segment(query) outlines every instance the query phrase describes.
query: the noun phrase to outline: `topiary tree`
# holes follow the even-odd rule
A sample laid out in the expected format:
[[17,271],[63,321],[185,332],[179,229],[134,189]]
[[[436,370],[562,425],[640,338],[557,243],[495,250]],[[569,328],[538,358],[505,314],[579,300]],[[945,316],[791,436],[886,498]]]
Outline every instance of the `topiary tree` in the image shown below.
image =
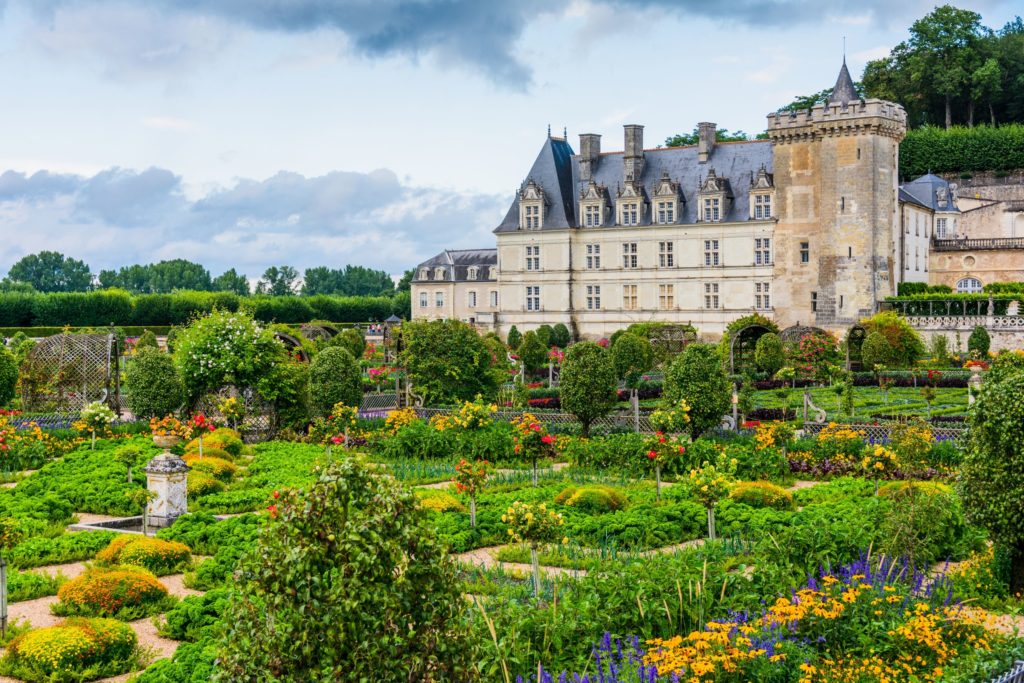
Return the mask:
[[414,392],[429,402],[446,404],[472,400],[478,395],[490,396],[495,392],[500,382],[506,379],[504,363],[495,364],[487,345],[477,332],[467,324],[455,319],[404,323],[401,329],[403,348],[399,363],[405,367]]
[[888,342],[884,336],[878,331],[868,333],[863,342],[861,349],[861,355],[862,363],[865,368],[872,368],[876,366],[887,366],[891,361],[892,353]]
[[966,448],[960,464],[960,481],[958,487],[968,521],[986,529],[993,542],[1008,549],[1010,557],[1010,594],[1015,595],[1024,591],[1024,508],[1020,505],[1024,497],[1024,442],[1020,435],[1020,427],[1024,422],[1024,372],[1006,375],[994,382],[989,381],[971,408]]
[[785,354],[782,341],[778,334],[769,332],[760,336],[755,345],[755,363],[758,368],[772,376],[785,365]]
[[354,359],[360,359],[363,355],[366,345],[362,334],[356,328],[347,328],[331,339],[328,346],[334,346],[343,348],[349,352]]
[[415,494],[388,477],[380,477],[359,458],[347,458],[330,466],[308,490],[284,490],[271,508],[271,518],[254,546],[240,562],[240,581],[223,617],[224,629],[218,642],[219,666],[217,681],[258,680],[371,680],[383,683],[477,680],[472,649],[463,620],[464,600],[457,570],[438,541]]
[[137,351],[143,348],[159,348],[156,334],[149,330],[145,330],[141,336],[137,340],[135,344],[135,350]]
[[665,372],[663,400],[670,405],[683,400],[690,406],[690,418],[689,427],[691,439],[695,439],[706,431],[717,426],[730,408],[732,386],[725,373],[721,357],[716,346],[709,344],[690,344]]
[[518,348],[522,340],[522,335],[514,324],[510,329],[507,336],[507,346],[514,351]]
[[18,364],[14,356],[7,348],[0,346],[0,405],[6,405],[15,398],[18,378]]
[[[910,325],[906,320],[893,311],[883,311],[869,318],[863,319],[860,323],[869,334],[878,333],[885,339],[889,348],[888,362],[882,361],[882,364],[893,367],[907,367],[912,365],[920,358],[924,356],[926,350],[920,335]],[[862,346],[862,362],[868,366],[867,360],[863,357],[864,351]]]
[[562,369],[560,380],[560,395],[562,408],[575,416],[581,423],[583,436],[588,438],[591,424],[594,420],[607,414],[612,410],[617,400],[615,367],[610,352],[593,342],[585,341],[574,345],[568,350]]
[[648,372],[653,367],[654,359],[654,352],[650,342],[646,339],[635,334],[627,332],[619,336],[617,340],[611,346],[612,357],[617,377],[624,382],[626,387],[630,390],[630,397],[634,412],[634,420],[638,425],[639,415],[639,406],[637,398],[637,389],[644,373]]
[[518,349],[518,356],[528,371],[535,371],[545,366],[547,362],[547,347],[540,338],[540,335],[532,331],[528,331],[523,337]]
[[128,364],[125,373],[126,400],[128,407],[135,416],[141,419],[160,418],[176,412],[182,405],[184,400],[184,389],[176,366],[171,356],[152,347],[142,347]]
[[572,341],[571,333],[566,325],[562,323],[558,323],[552,327],[552,333],[550,343],[553,346],[565,349]]
[[536,333],[541,342],[546,349],[553,345],[552,337],[553,335],[553,329],[550,325],[544,324],[537,328]]
[[987,358],[991,343],[990,336],[985,327],[979,325],[974,327],[968,339],[968,351],[981,358]]
[[309,367],[309,385],[310,399],[314,412],[320,415],[328,415],[336,404],[342,403],[348,406],[358,408],[361,403],[363,395],[361,374],[358,364],[348,350],[339,346],[332,346],[322,350],[312,360]]

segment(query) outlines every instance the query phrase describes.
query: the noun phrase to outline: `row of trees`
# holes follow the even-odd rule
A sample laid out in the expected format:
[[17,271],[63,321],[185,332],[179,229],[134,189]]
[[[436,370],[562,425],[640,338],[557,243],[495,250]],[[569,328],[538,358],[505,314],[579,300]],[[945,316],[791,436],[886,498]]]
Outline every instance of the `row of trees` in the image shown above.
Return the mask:
[[[134,294],[168,293],[181,290],[215,292],[230,292],[244,297],[253,293],[248,278],[233,268],[215,277],[201,264],[182,259],[168,260],[150,264],[125,266],[117,270],[102,270],[96,277],[85,262],[54,251],[43,251],[22,258],[13,265],[2,285],[7,290],[33,290],[41,292],[82,292],[98,289],[121,289]],[[285,265],[267,267],[254,289],[255,293],[277,296],[298,295],[390,296],[399,291],[409,291],[410,270],[397,287],[390,275],[384,271],[350,265],[337,269],[322,266],[307,269],[301,274],[293,267]]]

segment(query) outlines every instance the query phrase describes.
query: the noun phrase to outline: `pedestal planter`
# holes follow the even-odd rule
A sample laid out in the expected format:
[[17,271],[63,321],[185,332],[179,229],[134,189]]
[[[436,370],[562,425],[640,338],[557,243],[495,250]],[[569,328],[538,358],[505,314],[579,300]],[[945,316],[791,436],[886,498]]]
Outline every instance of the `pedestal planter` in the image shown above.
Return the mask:
[[154,444],[166,450],[151,460],[144,469],[147,476],[147,488],[157,496],[147,505],[147,526],[159,528],[170,526],[179,516],[187,511],[187,474],[191,468],[178,456],[167,450],[181,440],[174,436],[153,436]]

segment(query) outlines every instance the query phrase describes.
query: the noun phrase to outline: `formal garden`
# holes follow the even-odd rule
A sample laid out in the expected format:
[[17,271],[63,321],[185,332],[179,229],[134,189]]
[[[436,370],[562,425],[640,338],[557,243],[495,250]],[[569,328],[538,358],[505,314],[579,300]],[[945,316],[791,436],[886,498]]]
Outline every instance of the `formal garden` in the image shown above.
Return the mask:
[[[985,332],[926,345],[899,316],[887,312],[861,322],[841,340],[814,328],[782,330],[760,316],[735,322],[721,343],[699,343],[697,331],[645,323],[598,341],[573,342],[564,326],[486,336],[457,321],[395,324],[371,344],[355,331],[263,325],[246,312],[214,310],[159,340],[152,334],[122,341],[118,332],[58,335],[61,356],[20,338],[1,351],[0,582],[7,582],[0,681],[136,680],[147,683],[219,681],[824,681],[991,681],[1024,659],[1024,640],[1018,639],[1024,587],[1024,351],[990,352]],[[84,387],[97,353],[115,369],[96,381],[107,393]]]

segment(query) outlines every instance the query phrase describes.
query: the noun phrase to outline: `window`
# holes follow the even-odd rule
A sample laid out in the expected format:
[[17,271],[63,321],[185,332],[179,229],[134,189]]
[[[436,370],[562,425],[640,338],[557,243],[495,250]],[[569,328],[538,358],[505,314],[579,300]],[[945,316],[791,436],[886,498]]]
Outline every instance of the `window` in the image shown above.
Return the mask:
[[841,197],[840,212],[845,212],[845,196]]
[[771,195],[767,194],[759,194],[754,196],[754,219],[767,219],[771,218]]
[[843,309],[844,305],[844,295],[840,295],[839,298],[839,308],[840,312]]
[[429,272],[427,268],[421,268],[419,276],[420,281],[421,280],[428,280],[429,278]]
[[770,299],[770,283],[766,282],[755,282],[755,309],[762,310],[766,310],[771,308]]
[[498,307],[498,291],[494,290],[490,290],[490,305],[493,309]]
[[467,280],[477,280],[478,272],[477,267],[469,267],[467,271]]
[[810,252],[809,247],[809,242],[800,242],[800,264],[808,264],[810,259],[809,256]]
[[446,271],[444,267],[439,267],[435,269],[435,280],[446,280]]
[[526,245],[526,271],[540,271],[540,254],[539,245]]
[[444,306],[444,292],[435,292],[435,306],[439,308]]
[[529,311],[540,311],[540,286],[526,286],[526,309]]
[[720,198],[704,198],[704,222],[716,222],[720,220]]
[[628,243],[623,243],[623,268],[634,269],[638,267],[637,243],[633,242]]
[[982,290],[982,283],[977,278],[967,277],[969,278],[964,278],[957,282],[956,287],[956,293],[980,293]]
[[419,298],[419,304],[421,308],[428,308],[428,296],[427,292],[421,292]]
[[817,312],[818,308],[818,292],[811,292],[811,312]]
[[622,205],[622,210],[621,225],[639,225],[639,204],[635,202],[629,202]]
[[720,265],[719,248],[719,240],[704,240],[704,266],[716,266]]
[[659,242],[659,267],[668,268],[674,267],[674,243],[670,241],[668,242]]
[[935,234],[937,238],[941,239],[945,239],[947,236],[947,218],[936,218],[936,225]]
[[772,265],[771,246],[771,238],[755,238],[755,265]]
[[671,201],[660,201],[657,205],[657,222],[660,224],[671,224],[675,222],[675,203]]
[[601,290],[600,286],[594,285],[586,285],[586,304],[587,310],[599,310],[601,307],[601,297],[600,299]]
[[659,308],[663,310],[672,310],[675,308],[674,299],[674,285],[670,284],[661,284],[659,287]]
[[468,291],[467,294],[467,304],[468,308],[476,308],[477,304],[477,291]]
[[586,268],[593,270],[600,269],[601,265],[600,264],[601,257],[600,256],[600,244],[586,244]]
[[524,225],[523,227],[527,229],[540,229],[540,205],[527,205],[523,207]]
[[705,301],[705,309],[719,309],[719,287],[718,283],[704,283]]
[[638,310],[638,297],[637,292],[638,286],[634,284],[632,285],[623,285],[623,308],[626,310]]
[[585,225],[588,227],[597,227],[601,225],[602,221],[602,216],[601,205],[587,205],[584,210],[585,220]]

